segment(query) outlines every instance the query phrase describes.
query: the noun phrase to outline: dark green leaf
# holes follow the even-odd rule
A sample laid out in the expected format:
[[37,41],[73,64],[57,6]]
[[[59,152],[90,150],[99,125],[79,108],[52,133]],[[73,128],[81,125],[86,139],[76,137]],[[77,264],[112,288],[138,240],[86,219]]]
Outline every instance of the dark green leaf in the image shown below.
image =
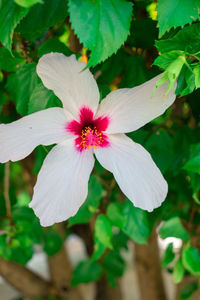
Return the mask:
[[198,286],[197,282],[190,282],[190,283],[182,287],[181,291],[180,292],[180,300],[189,299],[198,288]]
[[28,9],[27,8],[23,8],[15,4],[13,0],[1,0],[0,3],[0,42],[10,51],[11,51],[11,47],[13,35],[15,28],[22,18],[28,13]]
[[62,106],[61,101],[57,98],[53,92],[45,87],[44,86],[42,83],[40,83],[36,85],[30,96],[30,98],[28,102],[28,113],[30,114],[47,108],[54,107],[60,107]]
[[138,48],[149,49],[153,47],[158,36],[157,22],[149,18],[143,18],[139,19],[136,19],[132,21],[130,30],[131,34],[128,38],[127,40],[127,44]]
[[12,56],[8,50],[6,48],[2,47],[0,49],[0,69],[10,72],[12,72],[16,71],[19,67],[25,63],[25,60],[21,57],[17,54],[19,53],[13,51],[13,55],[17,55],[16,56]]
[[174,252],[173,251],[173,243],[170,243],[165,251],[164,256],[163,254],[162,263],[161,261],[162,268],[164,268],[170,263],[174,260],[175,256]]
[[78,264],[74,271],[73,276],[71,282],[72,286],[79,285],[77,284],[83,283],[87,283],[98,280],[100,277],[102,273],[102,269],[101,265],[97,262],[96,262],[88,260],[87,261],[81,262]]
[[46,252],[48,256],[52,256],[59,252],[63,244],[62,238],[61,238],[59,234],[58,234],[54,231],[51,229],[49,229],[49,230],[45,232],[44,241],[44,246],[43,248],[45,252]]
[[114,279],[118,277],[120,277],[123,275],[125,268],[125,263],[121,256],[119,251],[112,251],[106,255],[103,261],[103,267],[105,268],[106,272],[108,272],[110,278],[112,276],[113,280]]
[[150,152],[156,164],[163,173],[167,171],[171,166],[173,157],[173,144],[171,136],[167,133],[167,131],[162,130],[158,130],[150,136],[147,140],[145,144],[145,148]]
[[157,41],[156,42],[156,46],[161,53],[169,52],[175,50],[181,50],[188,53],[193,54],[197,52],[199,52],[200,36],[200,23],[196,23],[198,24],[193,24],[182,29],[175,35],[171,38],[163,40]]
[[16,74],[17,78],[17,93],[16,104],[16,108],[19,114],[24,115],[26,115],[28,111],[28,104],[32,94],[39,81],[39,78],[36,73],[36,65],[37,64],[33,63],[31,64],[27,64],[22,67],[18,70]]
[[76,215],[75,216],[70,218],[69,221],[69,226],[71,226],[75,224],[86,223],[88,223],[90,220],[92,216],[96,211],[102,198],[103,187],[99,180],[94,176],[92,175],[90,178],[88,186],[88,195],[86,200],[80,208]]
[[145,244],[151,232],[151,228],[148,219],[148,215],[146,211],[140,209],[135,207],[129,200],[127,200],[123,208],[123,214],[126,218],[126,222],[124,226],[123,231],[125,233],[132,239],[137,243],[141,244]]
[[190,157],[188,161],[184,164],[183,169],[189,171],[199,174],[200,174],[200,143],[199,143],[191,146]]
[[67,56],[71,55],[72,53],[70,49],[63,43],[56,38],[51,38],[42,44],[38,50],[38,53],[39,57],[40,57],[45,54],[52,52],[57,52],[65,54]]
[[40,4],[40,3],[37,4],[32,7],[27,15],[17,27],[16,30],[18,32],[25,38],[32,41],[40,37],[44,32],[44,31],[48,29],[59,22],[63,20],[67,17],[67,1],[65,0],[43,0],[44,4]]

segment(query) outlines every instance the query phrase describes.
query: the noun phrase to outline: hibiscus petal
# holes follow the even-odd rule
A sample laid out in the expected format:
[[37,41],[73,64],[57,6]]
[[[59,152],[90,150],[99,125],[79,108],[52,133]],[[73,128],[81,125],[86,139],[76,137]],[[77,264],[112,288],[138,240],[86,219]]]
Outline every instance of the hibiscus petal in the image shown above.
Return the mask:
[[108,129],[105,131],[108,133],[121,133],[130,132],[136,130],[160,115],[164,113],[167,108],[175,101],[176,96],[174,91],[170,91],[167,95],[168,83],[165,83],[157,88],[157,89],[154,93],[154,88],[157,80],[162,76],[162,74],[154,78],[139,86],[132,88],[127,88],[116,90],[110,93],[101,103],[97,113],[97,116],[105,115],[109,116],[110,122]]
[[46,87],[53,90],[57,97],[59,97],[62,102],[65,109],[72,113],[74,117],[78,120],[78,115],[79,111],[82,106],[87,106],[91,108],[95,113],[98,107],[99,97],[99,92],[98,87],[95,80],[93,76],[88,69],[83,71],[86,65],[82,62],[77,61],[74,55],[67,57],[60,53],[51,53],[43,56],[39,61],[37,67],[37,72]]
[[98,160],[102,165],[106,169],[113,173],[116,180],[119,186],[123,192],[133,203],[137,207],[150,211],[157,207],[159,207],[166,197],[168,189],[167,184],[160,171],[153,161],[149,153],[140,145],[134,142],[124,134],[118,134],[114,135],[109,135],[110,147],[95,149],[95,154]]
[[35,214],[40,218],[41,226],[49,226],[57,222],[63,221],[76,214],[79,208],[87,197],[88,189],[88,183],[89,177],[94,165],[94,157],[92,151],[88,150],[81,153],[76,150],[74,146],[74,140],[70,139],[59,144],[52,149],[47,156],[39,173],[36,185],[35,184],[34,190],[33,199],[29,206],[33,208]]
[[65,127],[66,123],[71,119],[71,115],[61,108],[50,108],[48,109],[31,114],[9,124],[0,124],[0,162],[3,163],[9,160],[16,161],[24,158],[32,152],[35,147],[41,144],[45,145],[49,145],[54,143],[58,143],[71,136],[66,130]]

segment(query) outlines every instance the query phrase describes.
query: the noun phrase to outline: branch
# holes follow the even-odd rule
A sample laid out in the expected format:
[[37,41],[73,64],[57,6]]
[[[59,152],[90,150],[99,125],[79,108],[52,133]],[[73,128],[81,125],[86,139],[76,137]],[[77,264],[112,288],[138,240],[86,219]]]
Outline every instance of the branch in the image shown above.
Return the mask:
[[70,282],[72,273],[72,270],[70,262],[67,253],[64,242],[65,236],[64,223],[60,223],[56,225],[56,230],[60,235],[63,239],[63,245],[60,251],[53,256],[52,257],[48,257],[48,263],[52,282],[57,294],[54,296],[57,296],[65,298],[72,300],[82,300],[82,298],[77,288],[73,287],[70,286]]
[[36,297],[47,297],[49,293],[49,283],[47,282],[37,275],[23,266],[11,261],[3,260],[5,259],[0,259],[0,273],[5,279],[8,282],[14,287],[24,296],[30,299],[34,299]]

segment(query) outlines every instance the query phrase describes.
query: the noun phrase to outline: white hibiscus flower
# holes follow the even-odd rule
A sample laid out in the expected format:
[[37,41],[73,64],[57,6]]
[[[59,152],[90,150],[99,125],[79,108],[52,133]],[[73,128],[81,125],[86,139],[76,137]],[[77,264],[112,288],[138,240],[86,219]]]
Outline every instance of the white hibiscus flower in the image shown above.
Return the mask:
[[99,105],[99,92],[96,82],[88,69],[82,71],[86,64],[76,60],[75,56],[66,57],[62,54],[56,53],[49,53],[40,59],[37,66],[37,72],[46,87],[53,90],[63,103],[63,108],[51,108],[31,114],[9,124],[0,124],[0,162],[3,163],[9,160],[16,161],[24,158],[31,153],[36,146],[43,145],[57,144],[48,154],[39,173],[30,205],[40,220],[42,226],[48,226],[67,219],[76,213],[87,197],[89,177],[94,166],[94,154],[103,167],[112,172],[119,186],[125,195],[138,207],[150,211],[161,205],[167,194],[168,186],[160,171],[153,161],[149,153],[140,145],[134,142],[124,134],[136,130],[163,113],[175,101],[175,94],[171,91],[166,95],[167,83],[161,86],[153,93],[154,87],[159,76],[137,87],[121,89],[111,92]]

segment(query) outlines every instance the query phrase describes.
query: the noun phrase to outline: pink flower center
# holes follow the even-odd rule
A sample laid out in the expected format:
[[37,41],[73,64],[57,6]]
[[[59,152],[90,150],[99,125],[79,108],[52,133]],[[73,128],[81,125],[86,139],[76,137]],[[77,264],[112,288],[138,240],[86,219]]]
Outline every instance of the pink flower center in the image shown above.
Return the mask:
[[94,116],[93,111],[89,108],[84,106],[80,109],[79,118],[79,122],[75,120],[71,121],[66,124],[66,130],[71,133],[77,136],[75,140],[75,146],[77,150],[81,152],[84,150],[89,149],[92,147],[96,149],[100,147],[105,147],[109,146],[109,143],[107,135],[103,133],[107,128],[109,124],[109,118],[106,116],[102,116],[95,119]]

